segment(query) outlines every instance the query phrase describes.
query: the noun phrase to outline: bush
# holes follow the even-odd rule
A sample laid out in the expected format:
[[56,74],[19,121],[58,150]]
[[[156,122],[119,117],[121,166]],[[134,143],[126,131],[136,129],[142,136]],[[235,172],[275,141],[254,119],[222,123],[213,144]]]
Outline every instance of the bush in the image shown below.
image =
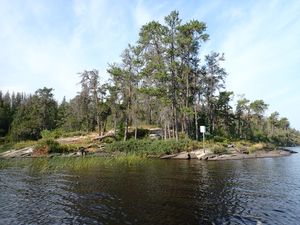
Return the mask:
[[85,131],[76,131],[68,132],[64,131],[64,133],[63,131],[61,137],[66,137],[81,136],[86,135],[89,133]]
[[52,130],[54,131],[47,130],[43,130],[42,132],[41,130],[41,135],[43,139],[55,139],[59,138],[62,134],[61,130]]
[[61,151],[60,144],[56,141],[52,139],[43,139],[37,142],[39,143],[36,145],[36,149],[41,151],[45,151],[47,153],[61,153]]
[[56,141],[53,139],[41,139],[37,144],[35,147],[35,149],[41,153],[45,153],[43,154],[49,153],[47,154],[54,153],[66,153],[76,151],[80,148],[76,145],[72,144],[60,144]]
[[81,146],[82,145],[76,144],[60,144],[60,153],[67,153],[74,152],[78,151]]
[[22,141],[15,144],[14,143],[14,148],[16,149],[20,149],[28,147],[33,146],[37,143],[37,141],[33,141],[27,140],[29,141]]
[[69,132],[65,131],[62,129],[56,129],[51,131],[49,130],[43,130],[41,133],[42,138],[45,139],[56,139],[62,137],[67,137],[78,136],[85,135],[88,133],[84,131],[77,131]]
[[266,150],[275,149],[275,145],[270,143],[255,143],[257,144],[253,144],[249,149],[250,154],[251,153],[262,150]]
[[224,137],[218,136],[214,136],[213,139],[213,141],[218,142],[227,142],[228,140]]
[[212,150],[214,154],[222,154],[227,153],[227,148],[220,144],[215,144],[211,147],[211,151]]
[[147,137],[149,134],[149,130],[148,129],[138,128],[137,131],[137,138],[140,139]]
[[136,140],[130,139],[132,140],[124,141],[120,141],[116,142],[106,145],[106,150],[109,151],[114,152],[135,153],[144,155],[151,154],[167,154],[176,153],[182,151],[189,151],[194,149],[198,147],[198,142],[193,142],[187,139],[178,141],[172,139],[166,140]]

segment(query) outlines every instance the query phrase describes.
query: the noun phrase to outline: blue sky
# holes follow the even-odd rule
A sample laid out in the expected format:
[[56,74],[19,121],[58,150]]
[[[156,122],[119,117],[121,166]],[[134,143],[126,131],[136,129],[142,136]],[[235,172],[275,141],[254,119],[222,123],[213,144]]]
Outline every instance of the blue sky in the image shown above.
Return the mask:
[[103,80],[107,79],[106,69],[108,63],[119,61],[119,56],[128,43],[134,43],[137,39],[139,28],[148,21],[157,20],[162,22],[164,17],[172,10],[179,10],[181,18],[185,21],[196,19],[207,23],[210,40],[202,48],[203,55],[211,51],[224,52],[226,60],[223,65],[228,73],[227,84],[227,89],[235,92],[236,96],[243,94],[250,100],[262,99],[270,105],[267,113],[278,111],[281,116],[288,117],[293,127],[300,129],[300,105],[298,101],[300,97],[300,76],[299,72],[300,58],[300,1],[296,0],[241,1],[237,0],[202,1],[190,0],[158,1],[127,0],[123,1],[109,0],[52,0],[0,0],[0,91],[23,91],[27,93],[32,93],[37,89],[45,86],[55,88],[55,98],[60,100],[65,96],[69,99],[73,97],[79,89],[78,82],[78,72],[95,68],[99,70]]

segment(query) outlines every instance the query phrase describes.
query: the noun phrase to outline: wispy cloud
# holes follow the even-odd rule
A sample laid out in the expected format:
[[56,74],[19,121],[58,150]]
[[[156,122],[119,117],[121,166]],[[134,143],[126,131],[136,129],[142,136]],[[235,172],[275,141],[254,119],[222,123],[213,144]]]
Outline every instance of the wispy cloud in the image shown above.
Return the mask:
[[[97,68],[104,73],[107,63],[118,59],[120,52],[128,43],[128,34],[125,33],[127,24],[122,27],[122,21],[125,21],[126,13],[122,13],[125,8],[118,5],[110,6],[108,1],[75,1],[72,5],[72,11],[70,11],[67,19],[70,26],[67,30],[61,33],[59,29],[53,29],[57,24],[48,25],[53,21],[47,17],[44,21],[45,14],[53,15],[54,17],[63,12],[57,12],[57,5],[38,5],[35,1],[29,2],[24,7],[28,9],[23,11],[21,7],[16,7],[8,1],[2,1],[0,4],[1,16],[6,19],[0,21],[0,40],[1,44],[0,59],[1,70],[0,83],[0,89],[6,91],[7,89],[16,91],[20,89],[33,91],[40,87],[47,86],[56,88],[55,92],[61,99],[64,94],[69,98],[73,97],[77,91],[78,76],[77,73],[85,69],[90,69]],[[18,88],[14,88],[17,84]]]
[[[298,45],[300,34],[300,4],[296,1],[289,4],[279,1],[270,1],[266,2],[258,2],[251,8],[237,13],[238,18],[234,23],[232,28],[228,30],[221,48],[226,54],[227,59],[225,65],[229,75],[227,84],[229,89],[233,90],[237,93],[245,93],[247,98],[254,99],[263,99],[271,104],[271,109],[280,111],[286,100],[287,96],[295,95],[300,99],[300,93],[297,91],[293,93],[291,91],[295,84],[299,85],[299,79],[294,70],[295,66],[299,60],[300,48],[295,47]],[[300,123],[293,118],[293,123],[300,127]],[[233,19],[235,16],[235,11],[233,10]],[[295,107],[293,104],[289,107]]]
[[[300,79],[297,66],[299,62],[300,48],[298,48],[300,33],[300,2],[296,0],[287,2],[281,0],[259,1],[200,1],[196,0],[186,1],[182,0],[170,1],[148,1],[140,0],[128,1],[107,0],[39,1],[35,0],[21,1],[1,0],[0,5],[0,90],[9,90],[34,92],[37,88],[45,86],[55,88],[55,95],[59,100],[65,95],[69,98],[73,97],[79,89],[77,72],[87,69],[99,68],[103,80],[106,79],[105,71],[109,62],[119,61],[119,56],[128,43],[134,43],[137,39],[140,26],[152,20],[163,22],[164,17],[173,10],[179,10],[181,18],[185,21],[192,19],[197,19],[207,23],[211,40],[203,46],[202,53],[206,54],[212,50],[225,53],[226,60],[224,65],[229,74],[226,86],[237,94],[245,93],[246,97],[252,100],[257,99],[263,99],[270,104],[270,111],[278,111],[291,119],[293,125],[300,129],[300,120],[291,112],[295,110],[300,111],[300,107],[293,103],[300,95],[299,87]],[[287,106],[294,110],[286,110]]]
[[145,24],[149,22],[153,19],[153,17],[150,12],[150,11],[146,9],[145,5],[144,5],[142,0],[140,0],[136,5],[135,9],[134,10],[134,18],[136,23],[138,27],[140,27]]

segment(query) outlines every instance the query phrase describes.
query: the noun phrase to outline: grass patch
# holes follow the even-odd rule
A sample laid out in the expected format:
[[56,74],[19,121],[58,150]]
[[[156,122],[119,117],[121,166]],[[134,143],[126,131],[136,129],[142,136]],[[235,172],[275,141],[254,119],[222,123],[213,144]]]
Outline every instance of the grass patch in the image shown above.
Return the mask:
[[216,143],[217,144],[213,144],[210,148],[214,154],[224,154],[228,153],[228,151],[226,147],[224,145]]
[[63,157],[43,158],[21,159],[12,159],[0,160],[0,169],[15,168],[19,168],[27,170],[32,173],[47,173],[66,170],[79,172],[81,171],[85,171],[102,166],[131,166],[140,165],[149,162],[149,159],[147,159],[135,154],[121,154],[115,157],[101,158],[103,157]]
[[16,149],[16,150],[36,145],[37,141],[33,141],[29,140],[31,141],[23,141],[15,143],[13,142],[6,143],[2,145],[0,145],[0,153],[4,152],[9,150]]
[[41,133],[42,138],[45,139],[56,139],[62,137],[68,137],[81,136],[86,135],[89,133],[85,131],[73,131],[71,132],[65,131],[62,129],[56,129],[51,131],[47,130],[43,130]]
[[14,143],[7,143],[0,145],[0,153],[13,149],[14,145]]
[[256,143],[251,145],[249,148],[249,153],[255,153],[256,151],[267,150],[265,151],[272,150],[276,149],[276,146],[274,144],[261,142],[260,143]]
[[56,141],[57,140],[51,139],[42,139],[38,141],[35,147],[35,150],[41,154],[61,153],[68,153],[76,151],[78,151],[79,147],[79,145],[77,144],[61,144]]
[[152,155],[168,154],[177,153],[183,151],[190,151],[199,148],[200,145],[201,147],[201,143],[194,141],[193,141],[186,139],[178,141],[172,139],[166,140],[146,140],[148,139],[140,140],[136,140],[130,139],[132,140],[114,142],[110,144],[107,144],[105,149],[109,152],[114,152],[133,153],[141,156]]
[[30,140],[28,141],[22,141],[14,144],[14,149],[20,149],[36,145],[37,143],[37,141],[34,141]]

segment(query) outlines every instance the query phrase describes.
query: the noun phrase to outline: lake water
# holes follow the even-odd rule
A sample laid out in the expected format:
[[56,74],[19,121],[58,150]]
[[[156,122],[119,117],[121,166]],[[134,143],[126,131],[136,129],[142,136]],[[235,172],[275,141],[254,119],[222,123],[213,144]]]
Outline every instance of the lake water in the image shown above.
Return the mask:
[[[270,224],[275,225],[300,224],[300,154],[294,154],[288,157],[211,162],[195,161],[149,160],[144,163],[130,164],[102,164],[84,171],[58,170],[45,173],[33,172],[18,166],[0,168],[0,224],[109,224],[113,225],[122,224],[175,224]],[[300,151],[300,147],[293,150]]]

